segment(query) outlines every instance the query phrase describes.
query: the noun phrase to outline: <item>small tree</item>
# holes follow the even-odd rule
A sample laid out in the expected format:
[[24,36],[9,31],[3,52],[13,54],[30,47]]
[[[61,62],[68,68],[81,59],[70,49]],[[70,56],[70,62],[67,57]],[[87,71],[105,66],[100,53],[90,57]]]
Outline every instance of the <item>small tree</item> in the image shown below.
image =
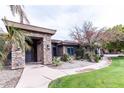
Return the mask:
[[7,28],[7,33],[5,33],[5,32],[0,34],[0,60],[6,64],[7,60],[7,57],[10,52],[11,52],[12,47],[13,43],[16,47],[19,47],[22,51],[23,53],[25,50],[26,49],[30,49],[30,47],[26,41],[25,43],[25,39],[29,41],[30,42],[32,42],[30,38],[25,36],[25,35],[20,29],[12,27],[9,27],[7,24],[7,20],[5,19],[3,19],[3,21],[5,25]]
[[105,28],[99,29],[96,27],[95,28],[91,22],[84,22],[83,26],[77,26],[73,27],[73,28],[70,35],[73,39],[78,41],[82,47],[83,46],[86,45],[90,47],[91,48],[97,45],[98,45],[98,42],[100,45],[103,38],[102,35],[103,37],[103,32],[104,34],[106,29]]
[[15,14],[19,15],[20,19],[20,23],[24,23],[25,20],[28,24],[30,23],[28,19],[24,10],[24,6],[22,5],[9,5],[11,11],[13,16],[17,15]]
[[84,57],[85,48],[84,48],[81,47],[77,48],[75,52],[76,52],[76,59],[83,59]]
[[113,26],[112,28],[107,29],[106,33],[107,32],[108,33],[112,33],[109,35],[109,39],[110,38],[112,39],[103,46],[109,50],[114,51],[112,50],[117,50],[118,51],[119,50],[120,51],[124,49],[124,26],[120,24],[120,25]]
[[103,34],[105,34],[105,28],[99,29],[98,28],[93,26],[92,22],[84,22],[83,26],[75,26],[72,30],[70,35],[73,39],[78,41],[79,42],[81,47],[86,46],[87,48],[86,47],[87,52],[86,50],[86,55],[90,56],[91,58],[94,54],[94,49],[99,46],[102,46],[102,42],[106,39],[103,38]]

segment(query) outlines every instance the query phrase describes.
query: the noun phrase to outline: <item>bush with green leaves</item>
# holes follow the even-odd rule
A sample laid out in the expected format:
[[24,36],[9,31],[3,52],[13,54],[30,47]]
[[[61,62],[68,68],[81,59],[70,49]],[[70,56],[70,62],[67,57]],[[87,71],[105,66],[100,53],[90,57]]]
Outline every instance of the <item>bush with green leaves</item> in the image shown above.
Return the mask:
[[89,51],[88,50],[85,54],[84,58],[88,60],[89,61],[93,62],[94,61],[93,58],[93,53]]
[[68,58],[68,62],[72,62],[73,58],[74,57],[70,56]]
[[72,59],[72,57],[66,54],[65,53],[62,57],[62,61],[66,61],[65,62],[69,61],[69,63]]
[[76,56],[76,60],[79,60],[83,58],[80,56]]
[[3,64],[4,63],[0,62],[0,70],[4,69],[3,68]]
[[80,47],[76,49],[76,59],[79,59],[77,60],[84,58],[84,52],[85,52],[84,48]]
[[52,63],[56,66],[62,65],[61,64],[61,62],[60,57],[54,57],[52,61]]
[[87,52],[85,53],[85,57],[88,61],[95,62],[100,62],[98,61],[102,58],[97,54],[96,54],[93,52]]
[[97,62],[98,63],[101,58],[99,55],[95,54],[94,56],[95,60],[95,62]]

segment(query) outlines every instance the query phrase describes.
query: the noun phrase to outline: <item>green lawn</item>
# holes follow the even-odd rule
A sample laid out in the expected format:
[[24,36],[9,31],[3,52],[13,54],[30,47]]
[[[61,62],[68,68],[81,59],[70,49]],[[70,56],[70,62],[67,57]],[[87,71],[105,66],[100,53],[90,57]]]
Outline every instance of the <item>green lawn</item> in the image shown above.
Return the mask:
[[118,57],[116,58],[112,58],[112,64],[108,67],[98,70],[90,72],[78,74],[66,76],[61,78],[59,78],[53,81],[49,84],[49,87],[54,88],[124,88],[124,57]]

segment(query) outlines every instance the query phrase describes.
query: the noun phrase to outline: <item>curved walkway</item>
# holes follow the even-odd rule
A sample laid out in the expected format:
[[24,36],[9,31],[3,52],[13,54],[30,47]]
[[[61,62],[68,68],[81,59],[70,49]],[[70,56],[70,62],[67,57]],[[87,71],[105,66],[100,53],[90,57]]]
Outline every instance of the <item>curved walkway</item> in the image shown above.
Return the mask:
[[77,68],[71,69],[57,70],[59,69],[53,69],[43,65],[26,65],[26,66],[20,79],[16,87],[17,88],[47,88],[49,83],[53,80],[55,80],[57,78],[68,75],[79,73],[85,72],[89,71],[103,68],[109,65],[110,63],[107,58],[109,56],[105,57],[107,56],[103,57],[103,59],[98,63],[84,67]]

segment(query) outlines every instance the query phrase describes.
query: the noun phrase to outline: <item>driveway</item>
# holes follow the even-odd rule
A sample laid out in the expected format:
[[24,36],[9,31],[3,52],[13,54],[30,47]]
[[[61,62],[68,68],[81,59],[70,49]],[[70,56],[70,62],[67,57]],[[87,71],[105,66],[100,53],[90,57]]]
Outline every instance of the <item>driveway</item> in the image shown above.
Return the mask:
[[73,74],[80,73],[84,72],[98,69],[103,68],[109,65],[110,63],[107,58],[108,57],[103,57],[103,58],[99,63],[95,63],[95,64],[84,67],[77,68],[71,69],[65,69],[61,70],[57,69],[53,69],[49,67],[42,65],[26,65],[26,66],[20,79],[16,87],[17,88],[47,88],[49,83],[53,80],[55,80],[57,78],[64,76]]

